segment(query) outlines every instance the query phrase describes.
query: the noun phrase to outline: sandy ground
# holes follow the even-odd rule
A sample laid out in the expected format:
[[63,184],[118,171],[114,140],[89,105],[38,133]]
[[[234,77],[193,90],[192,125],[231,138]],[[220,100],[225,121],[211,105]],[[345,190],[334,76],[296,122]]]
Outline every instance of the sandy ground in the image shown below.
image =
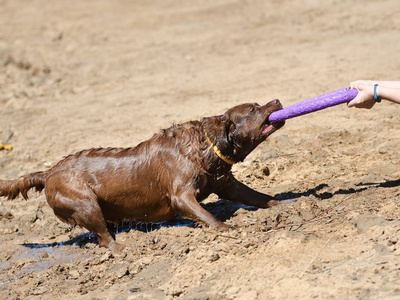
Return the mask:
[[[8,179],[50,167],[64,156],[86,148],[113,146],[124,147],[133,146],[171,124],[223,113],[227,108],[243,102],[265,102],[278,97],[285,106],[305,99],[348,86],[350,81],[363,78],[398,80],[400,67],[400,9],[398,0],[372,1],[323,1],[311,0],[289,1],[180,1],[176,0],[142,1],[26,1],[0,0],[0,141],[4,142],[12,130],[12,151],[0,151],[0,178]],[[117,240],[128,247],[118,255],[98,247],[94,238],[83,229],[70,227],[58,221],[47,204],[44,195],[31,192],[29,200],[0,201],[0,299],[400,299],[400,202],[399,133],[400,107],[390,103],[382,103],[369,110],[349,109],[344,105],[291,120],[233,170],[240,180],[260,191],[279,197],[300,197],[295,204],[265,209],[245,207],[212,197],[203,204],[208,210],[238,229],[222,234],[201,225],[136,224],[118,229]]]

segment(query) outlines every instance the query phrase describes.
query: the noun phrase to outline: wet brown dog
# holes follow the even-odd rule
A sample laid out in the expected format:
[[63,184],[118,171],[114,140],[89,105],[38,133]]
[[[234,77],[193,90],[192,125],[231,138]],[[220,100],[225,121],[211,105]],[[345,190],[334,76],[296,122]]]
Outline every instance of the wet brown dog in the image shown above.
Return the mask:
[[106,222],[120,223],[125,220],[133,220],[147,222],[158,222],[171,219],[179,215],[194,220],[199,220],[219,230],[226,230],[228,227],[198,204],[212,193],[216,193],[221,198],[240,202],[249,205],[263,208],[278,204],[272,197],[255,191],[236,180],[231,173],[232,165],[242,160],[272,133],[284,125],[284,121],[273,125],[268,123],[268,117],[272,112],[283,108],[278,100],[274,100],[263,106],[256,104],[242,104],[229,109],[225,114],[172,126],[133,148],[113,148],[85,150],[66,157],[51,169],[26,175],[14,180],[0,180],[0,195],[14,200],[20,193],[26,200],[28,189],[35,188],[39,191],[44,190],[49,204],[58,218],[72,225],[80,225],[96,235],[100,246],[112,249],[121,247],[115,241],[106,228]]

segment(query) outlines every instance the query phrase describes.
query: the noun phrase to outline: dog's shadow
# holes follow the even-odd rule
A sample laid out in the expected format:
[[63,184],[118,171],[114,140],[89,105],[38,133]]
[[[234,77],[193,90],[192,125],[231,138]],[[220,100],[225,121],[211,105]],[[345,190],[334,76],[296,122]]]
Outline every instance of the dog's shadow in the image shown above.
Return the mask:
[[[376,182],[360,183],[356,184],[356,188],[343,189],[339,189],[334,192],[320,192],[325,188],[330,186],[327,184],[321,184],[313,188],[303,192],[297,193],[290,192],[278,194],[275,195],[274,198],[280,201],[289,200],[295,200],[301,197],[315,196],[318,199],[322,200],[331,198],[337,195],[349,195],[358,193],[366,190],[370,188],[387,188],[396,187],[400,186],[400,179],[398,180],[389,180],[380,183]],[[219,199],[218,201],[209,203],[202,206],[209,211],[215,216],[223,222],[231,218],[235,213],[238,209],[242,208],[249,211],[255,211],[259,209],[259,208],[251,206],[247,206],[240,203],[228,201],[223,199]]]
[[[107,228],[111,235],[115,238],[116,235],[125,232],[129,232],[133,230],[143,232],[150,232],[159,229],[163,227],[192,227],[196,224],[192,221],[178,217],[172,220],[159,223],[128,222],[124,222],[117,226],[108,222]],[[87,232],[88,233],[81,234],[74,237],[69,240],[63,242],[43,243],[23,243],[22,246],[33,249],[74,245],[81,247],[83,247],[87,244],[98,244],[98,241],[96,237],[93,233]]]
[[[369,182],[356,184],[357,188],[344,189],[340,189],[332,193],[328,192],[320,192],[325,188],[330,186],[327,184],[321,184],[304,192],[296,193],[288,192],[275,195],[276,199],[281,201],[286,200],[295,200],[301,197],[305,196],[307,197],[312,195],[321,200],[331,198],[337,195],[348,195],[355,194],[373,187],[376,188],[388,188],[400,186],[400,179],[396,180],[390,180],[380,183]],[[193,227],[197,225],[192,221],[179,217],[173,220],[160,223],[147,223],[125,222],[118,226],[108,224],[108,229],[113,236],[120,233],[135,230],[143,232],[150,232],[165,227],[180,227],[184,226],[189,227]],[[245,205],[240,203],[220,199],[217,201],[204,204],[200,203],[203,207],[223,222],[229,219],[234,215],[236,211],[242,208],[249,211],[255,211],[260,208]],[[56,247],[72,245],[76,245],[83,248],[88,243],[98,244],[97,238],[91,233],[86,233],[84,234],[80,234],[69,240],[64,242],[42,243],[24,243],[23,246],[29,248],[37,248]]]

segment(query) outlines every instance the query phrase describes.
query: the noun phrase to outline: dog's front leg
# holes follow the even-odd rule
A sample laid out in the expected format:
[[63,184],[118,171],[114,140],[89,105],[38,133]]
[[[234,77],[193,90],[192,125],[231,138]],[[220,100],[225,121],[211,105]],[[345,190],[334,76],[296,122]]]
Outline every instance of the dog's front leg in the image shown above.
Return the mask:
[[171,197],[171,201],[173,209],[180,215],[188,218],[195,221],[201,221],[216,229],[221,231],[225,231],[229,229],[229,226],[225,224],[216,218],[209,212],[199,205],[194,195],[194,192],[189,190],[190,191],[182,191]]
[[235,179],[233,175],[229,175],[224,184],[220,186],[216,193],[219,197],[226,200],[230,200],[243,203],[243,204],[262,208],[266,208],[280,204],[283,201],[274,200],[274,198],[270,196],[256,191]]

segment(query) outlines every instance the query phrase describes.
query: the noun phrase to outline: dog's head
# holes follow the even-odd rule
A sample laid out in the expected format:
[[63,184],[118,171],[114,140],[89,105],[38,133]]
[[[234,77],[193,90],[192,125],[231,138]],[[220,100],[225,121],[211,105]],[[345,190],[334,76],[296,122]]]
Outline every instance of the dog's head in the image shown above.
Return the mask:
[[269,102],[265,105],[261,106],[256,103],[241,104],[232,108],[227,111],[223,115],[204,119],[204,127],[212,142],[224,156],[235,162],[241,161],[262,142],[270,135],[284,125],[284,121],[272,124],[268,120],[269,115],[273,112],[282,109],[281,103],[277,99]]

